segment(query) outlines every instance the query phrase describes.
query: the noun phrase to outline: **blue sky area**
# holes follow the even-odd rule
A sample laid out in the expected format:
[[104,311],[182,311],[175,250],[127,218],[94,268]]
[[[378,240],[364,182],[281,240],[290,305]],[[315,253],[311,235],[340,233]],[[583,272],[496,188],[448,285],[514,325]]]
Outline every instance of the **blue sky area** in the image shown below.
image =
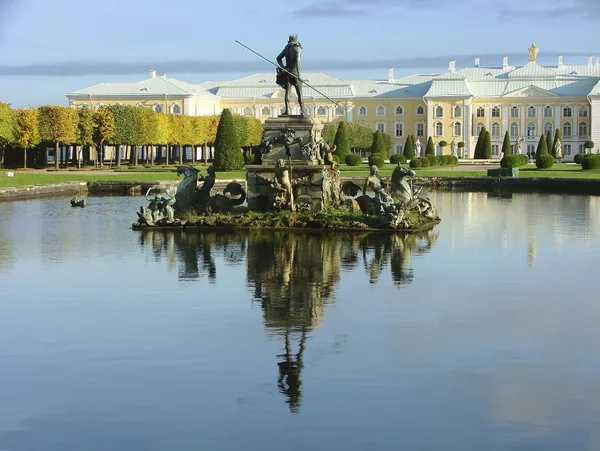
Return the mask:
[[484,65],[501,65],[504,54],[512,65],[527,62],[527,49],[533,40],[540,49],[539,61],[543,64],[556,64],[556,54],[565,53],[565,64],[585,64],[587,55],[600,55],[597,31],[600,20],[600,0],[299,0],[288,2],[280,0],[223,0],[210,2],[193,0],[104,0],[96,3],[86,0],[0,0],[0,99],[19,107],[51,103],[67,104],[65,93],[105,81],[135,81],[146,77],[150,69],[193,83],[238,78],[255,72],[273,70],[270,66],[235,43],[237,39],[273,59],[285,44],[289,33],[298,33],[304,49],[303,69],[307,71],[325,71],[342,79],[387,78],[387,66],[394,66],[396,77],[421,71],[446,70],[448,59],[456,59],[459,68],[473,63],[473,57],[480,56]]

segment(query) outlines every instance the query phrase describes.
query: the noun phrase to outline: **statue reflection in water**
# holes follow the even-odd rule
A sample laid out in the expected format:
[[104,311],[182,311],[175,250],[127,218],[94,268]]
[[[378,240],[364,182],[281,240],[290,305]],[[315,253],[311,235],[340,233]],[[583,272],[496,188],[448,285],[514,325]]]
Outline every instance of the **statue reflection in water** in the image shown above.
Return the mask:
[[259,302],[262,308],[265,328],[274,336],[282,339],[283,353],[277,355],[278,370],[277,385],[292,413],[298,412],[302,402],[302,373],[304,366],[303,358],[311,331],[318,327],[327,304],[332,301],[334,290],[340,279],[341,270],[352,270],[362,265],[372,284],[377,283],[388,265],[394,285],[400,286],[411,283],[414,277],[411,265],[411,255],[427,253],[436,242],[438,235],[432,231],[406,235],[398,234],[336,234],[277,232],[215,233],[168,232],[149,229],[139,233],[142,247],[151,247],[153,257],[157,260],[166,257],[170,268],[178,268],[179,279],[196,279],[206,276],[210,282],[215,282],[217,277],[216,252],[218,261],[223,260],[225,264],[238,265],[245,261],[248,286],[252,289],[254,302]]

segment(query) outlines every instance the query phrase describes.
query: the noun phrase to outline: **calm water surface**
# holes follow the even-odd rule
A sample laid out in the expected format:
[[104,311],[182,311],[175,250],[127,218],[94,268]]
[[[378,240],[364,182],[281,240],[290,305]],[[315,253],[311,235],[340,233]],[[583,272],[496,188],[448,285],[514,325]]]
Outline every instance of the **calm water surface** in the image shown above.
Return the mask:
[[293,234],[287,233],[191,234],[131,231],[142,198],[90,197],[86,209],[72,209],[67,199],[23,201],[0,204],[0,451],[264,450],[596,450],[600,449],[600,297],[598,293],[600,198],[520,194],[502,198],[482,193],[438,193],[431,194],[444,219],[433,231],[418,236]]

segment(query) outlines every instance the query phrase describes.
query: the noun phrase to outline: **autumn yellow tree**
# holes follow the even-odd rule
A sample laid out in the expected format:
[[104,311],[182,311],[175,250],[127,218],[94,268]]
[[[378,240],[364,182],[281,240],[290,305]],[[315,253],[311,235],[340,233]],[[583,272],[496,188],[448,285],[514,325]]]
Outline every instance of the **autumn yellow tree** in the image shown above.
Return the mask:
[[160,113],[156,113],[156,126],[157,128],[156,145],[165,146],[165,164],[168,165],[169,163],[169,144],[171,136],[169,116],[166,114]]
[[103,167],[104,157],[104,143],[112,138],[115,132],[115,121],[114,116],[108,108],[101,107],[93,114],[93,140],[99,147],[99,155],[100,167]]
[[[78,109],[78,129],[77,144],[83,147],[88,147],[88,157],[85,157],[86,161],[90,160],[92,155],[91,148],[94,144],[93,136],[94,128],[93,113],[87,108]],[[74,164],[80,166],[81,160],[79,157],[78,152],[74,152]]]
[[4,157],[4,147],[8,144],[13,142],[15,137],[16,125],[14,110],[10,106],[10,104],[0,101],[0,167],[3,167]]
[[159,142],[158,131],[159,133],[157,113],[149,108],[141,108],[140,112],[142,123],[142,141],[146,147],[146,164],[153,162],[154,146]]
[[23,167],[27,169],[27,150],[39,144],[40,140],[40,134],[38,128],[38,111],[33,108],[27,108],[25,109],[18,109],[15,111],[16,121],[16,131],[15,142],[19,147],[23,149],[23,156],[24,160]]
[[55,168],[59,169],[60,149],[60,143],[69,144],[74,143],[77,139],[77,131],[78,117],[77,112],[74,108],[59,106],[48,105],[38,108],[38,122],[41,140],[55,142]]

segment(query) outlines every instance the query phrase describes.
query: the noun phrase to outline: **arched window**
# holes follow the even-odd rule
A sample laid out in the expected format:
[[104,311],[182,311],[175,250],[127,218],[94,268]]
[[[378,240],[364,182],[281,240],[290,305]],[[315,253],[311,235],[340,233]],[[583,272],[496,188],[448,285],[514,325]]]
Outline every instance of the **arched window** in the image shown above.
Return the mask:
[[514,139],[518,137],[519,135],[519,126],[517,123],[513,122],[510,127],[510,137]]
[[82,104],[78,106],[78,108],[83,110],[84,109],[88,109],[88,105],[86,104]]
[[418,105],[416,109],[416,114],[419,115],[423,115],[424,113],[424,109],[422,105]]
[[179,104],[175,103],[173,104],[172,104],[170,108],[172,114],[181,114],[181,107]]
[[587,106],[581,106],[579,109],[579,117],[588,117],[588,110]]
[[394,124],[394,136],[399,138],[403,137],[404,125],[404,123],[400,121],[396,121]]
[[379,105],[376,110],[376,115],[379,116],[384,116],[385,114],[385,108],[381,105]]
[[312,105],[307,105],[306,107],[305,105],[305,110],[308,117],[314,117],[314,106]]
[[572,136],[572,127],[571,123],[567,122],[566,121],[563,125],[563,138],[571,138]]
[[435,125],[435,135],[438,136],[443,136],[443,125],[441,122],[437,122]]
[[383,134],[385,131],[385,122],[382,121],[378,121],[376,124],[376,130],[378,130],[382,132]]
[[399,116],[402,115],[403,115],[403,107],[401,105],[397,105],[395,108],[395,115]]
[[517,106],[513,106],[512,108],[511,106],[511,118],[519,118],[519,108]]
[[403,144],[401,143],[395,143],[394,148],[395,153],[398,154],[402,154],[403,152]]
[[462,116],[462,107],[459,105],[455,105],[453,111],[453,117],[456,118],[461,118]]
[[264,116],[270,116],[271,114],[271,109],[267,106],[263,106],[261,110],[261,115]]
[[476,110],[476,117],[485,117],[485,111],[483,107],[479,106]]
[[163,111],[163,106],[161,104],[157,103],[155,103],[152,107],[153,111],[157,113],[162,113]]
[[553,124],[550,122],[546,122],[544,125],[544,134],[547,135],[549,131],[551,134],[553,129]]
[[484,124],[480,122],[476,124],[476,135],[479,136],[481,132],[484,127]]
[[246,116],[253,116],[253,109],[250,107],[245,107],[243,110],[243,115]]
[[527,111],[527,117],[530,118],[535,118],[536,116],[536,107],[534,106],[530,106]]
[[530,138],[534,138],[536,135],[536,127],[535,123],[531,122],[527,124],[527,137]]
[[496,122],[495,121],[492,125],[492,138],[499,138],[501,133],[500,124]]
[[140,102],[139,101],[136,105],[136,107],[144,107],[144,104]]
[[[321,105],[320,104],[317,108],[317,116],[325,116],[327,115],[327,111],[325,106]],[[359,115],[363,116],[366,115],[366,110],[365,108],[365,112],[361,114],[361,111],[359,107]],[[363,108],[365,107],[360,107]]]
[[551,118],[552,116],[552,107],[550,106],[546,106],[544,109],[544,118]]
[[335,113],[334,111],[335,116],[344,116],[345,114],[345,109],[344,107],[340,105],[336,105],[335,108]]
[[569,106],[565,106],[563,109],[563,117],[572,117],[572,108]]
[[105,107],[105,105],[101,103],[100,103],[96,105],[94,109],[97,111],[101,108]]
[[440,118],[442,118],[444,113],[443,108],[441,105],[437,105],[435,109],[435,117]]
[[586,138],[588,135],[588,124],[585,122],[581,122],[578,127],[579,131],[579,137],[582,138]]
[[362,105],[358,107],[358,116],[367,116],[367,110],[366,106]]
[[462,136],[462,126],[461,122],[455,122],[453,127],[453,131],[454,135],[452,136]]
[[500,108],[498,106],[494,106],[492,109],[492,117],[499,118],[500,116]]

